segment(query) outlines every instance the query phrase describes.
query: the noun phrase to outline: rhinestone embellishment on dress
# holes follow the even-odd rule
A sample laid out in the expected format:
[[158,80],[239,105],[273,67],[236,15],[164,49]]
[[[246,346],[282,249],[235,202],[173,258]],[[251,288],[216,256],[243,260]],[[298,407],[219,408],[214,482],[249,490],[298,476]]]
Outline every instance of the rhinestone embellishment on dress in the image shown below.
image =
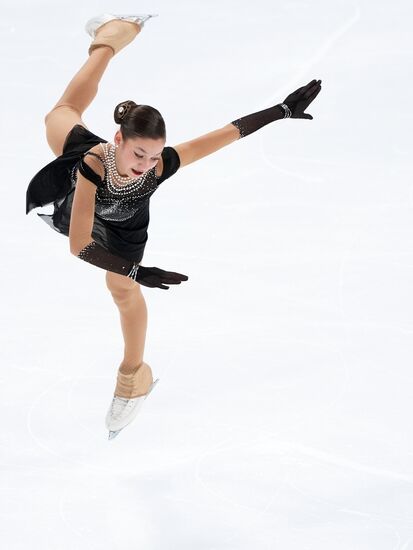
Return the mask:
[[[103,154],[101,158],[105,168],[105,175],[101,185],[97,187],[95,198],[95,213],[104,220],[118,222],[126,221],[134,216],[144,216],[147,211],[149,198],[155,192],[159,185],[155,166],[138,178],[133,178],[121,176],[116,169],[115,154],[115,148],[113,144],[105,143],[100,143]],[[75,185],[77,176],[77,167],[74,167],[71,174],[72,184]]]
[[138,178],[133,178],[121,176],[116,169],[115,154],[115,148],[113,144],[105,143],[100,143],[103,153],[103,162],[105,166],[105,178],[102,186],[98,187],[96,194],[96,213],[102,218],[108,221],[124,221],[141,212],[143,214],[147,208],[147,202],[158,186],[158,182],[156,176],[155,168],[151,169]]

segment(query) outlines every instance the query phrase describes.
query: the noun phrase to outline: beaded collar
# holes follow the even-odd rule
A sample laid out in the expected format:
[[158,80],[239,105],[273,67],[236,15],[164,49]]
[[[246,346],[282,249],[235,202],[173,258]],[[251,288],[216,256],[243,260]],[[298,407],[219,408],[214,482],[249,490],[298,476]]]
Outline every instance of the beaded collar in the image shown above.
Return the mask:
[[141,186],[144,182],[146,177],[146,173],[142,175],[137,178],[133,178],[128,176],[121,176],[118,171],[116,166],[115,155],[115,148],[112,144],[106,143],[100,143],[103,150],[104,154],[105,165],[107,166],[107,176],[108,182],[111,187],[115,189],[130,187],[136,188]]

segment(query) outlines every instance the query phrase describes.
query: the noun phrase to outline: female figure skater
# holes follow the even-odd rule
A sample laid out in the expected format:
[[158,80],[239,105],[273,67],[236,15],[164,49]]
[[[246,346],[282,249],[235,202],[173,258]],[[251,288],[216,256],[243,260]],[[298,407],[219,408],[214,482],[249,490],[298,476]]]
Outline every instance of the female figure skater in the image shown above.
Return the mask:
[[155,15],[122,16],[118,15],[102,15],[88,21],[86,29],[93,39],[88,51],[89,57],[70,82],[59,101],[45,117],[47,141],[57,158],[40,170],[29,183],[26,199],[26,214],[36,207],[54,203],[53,215],[37,214],[53,229],[69,237],[70,252],[77,257],[106,271],[106,284],[119,311],[124,342],[124,357],[117,374],[117,381],[111,405],[105,418],[110,440],[135,418],[142,403],[154,386],[151,368],[143,360],[147,323],[147,309],[140,285],[168,289],[168,284],[178,284],[189,279],[186,275],[140,265],[148,236],[149,200],[160,184],[184,166],[202,158],[274,121],[285,118],[314,118],[303,112],[321,91],[321,80],[313,80],[288,96],[283,103],[240,118],[216,130],[174,147],[166,146],[165,123],[159,111],[149,105],[138,105],[132,101],[124,101],[117,105],[114,112],[115,123],[120,124],[112,144],[89,131],[81,117],[96,95],[99,83],[110,60],[140,33],[146,21]]

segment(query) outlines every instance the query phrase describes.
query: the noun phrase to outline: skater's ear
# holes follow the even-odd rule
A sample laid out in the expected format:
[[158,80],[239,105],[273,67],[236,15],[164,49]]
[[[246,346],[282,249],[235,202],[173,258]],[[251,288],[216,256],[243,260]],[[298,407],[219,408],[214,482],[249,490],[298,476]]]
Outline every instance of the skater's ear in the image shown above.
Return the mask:
[[122,139],[122,134],[119,129],[115,134],[114,139],[114,141],[115,145],[119,145],[121,143]]

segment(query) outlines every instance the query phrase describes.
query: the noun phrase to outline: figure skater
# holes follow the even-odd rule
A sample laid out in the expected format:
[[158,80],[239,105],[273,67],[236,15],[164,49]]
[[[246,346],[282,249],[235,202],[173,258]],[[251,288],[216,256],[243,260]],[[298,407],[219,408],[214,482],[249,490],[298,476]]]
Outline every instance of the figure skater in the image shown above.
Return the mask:
[[168,289],[170,284],[178,284],[189,279],[186,275],[141,265],[148,234],[150,197],[162,183],[183,167],[204,157],[274,121],[286,118],[313,119],[311,115],[303,112],[321,91],[321,80],[314,80],[290,94],[282,103],[240,118],[197,138],[172,147],[165,146],[166,138],[165,122],[157,109],[147,105],[139,105],[130,100],[119,103],[114,110],[114,122],[120,125],[111,143],[88,130],[81,117],[96,95],[99,82],[112,57],[136,38],[152,15],[105,15],[92,18],[86,23],[86,31],[94,38],[88,50],[88,59],[69,83],[62,96],[45,118],[47,140],[56,158],[40,170],[29,183],[26,199],[26,215],[34,208],[54,203],[54,214],[38,214],[51,228],[69,237],[70,252],[78,258],[106,271],[106,284],[119,311],[124,343],[124,356],[117,373],[117,381],[112,401],[105,418],[110,440],[135,418],[144,400],[155,385],[150,366],[143,361],[147,324],[147,309],[140,285]]

